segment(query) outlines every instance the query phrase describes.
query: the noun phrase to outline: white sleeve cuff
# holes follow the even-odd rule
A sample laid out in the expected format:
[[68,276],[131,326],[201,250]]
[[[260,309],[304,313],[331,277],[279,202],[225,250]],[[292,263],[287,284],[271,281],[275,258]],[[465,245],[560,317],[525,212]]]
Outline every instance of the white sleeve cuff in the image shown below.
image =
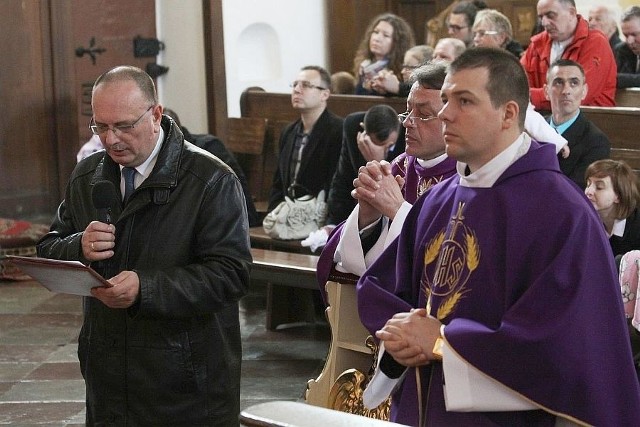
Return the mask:
[[394,391],[398,385],[402,382],[407,371],[407,368],[399,378],[392,379],[387,376],[379,369],[380,361],[384,353],[384,343],[381,343],[379,351],[376,369],[373,377],[367,386],[363,394],[363,403],[366,408],[371,410],[376,408],[386,400]]

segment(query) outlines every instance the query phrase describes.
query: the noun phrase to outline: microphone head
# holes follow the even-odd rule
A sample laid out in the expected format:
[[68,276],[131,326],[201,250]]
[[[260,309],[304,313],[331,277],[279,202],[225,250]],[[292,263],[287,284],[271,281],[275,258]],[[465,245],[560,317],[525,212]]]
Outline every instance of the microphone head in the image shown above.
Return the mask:
[[115,187],[112,182],[107,180],[102,180],[104,181],[99,181],[93,186],[91,195],[93,204],[96,209],[106,209],[111,208],[117,205],[119,201],[119,197]]

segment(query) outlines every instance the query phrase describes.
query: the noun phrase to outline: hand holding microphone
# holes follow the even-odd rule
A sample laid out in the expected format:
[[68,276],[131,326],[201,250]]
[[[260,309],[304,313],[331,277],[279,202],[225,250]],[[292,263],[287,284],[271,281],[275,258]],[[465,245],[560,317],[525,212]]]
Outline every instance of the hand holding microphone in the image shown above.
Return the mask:
[[82,249],[84,257],[90,261],[99,261],[111,258],[114,254],[113,248],[115,247],[115,226],[111,224],[112,220],[111,216],[112,208],[119,203],[119,198],[113,183],[109,181],[99,181],[94,186],[92,190],[92,198],[93,204],[97,211],[97,221],[93,221],[88,225],[83,234],[81,241]]

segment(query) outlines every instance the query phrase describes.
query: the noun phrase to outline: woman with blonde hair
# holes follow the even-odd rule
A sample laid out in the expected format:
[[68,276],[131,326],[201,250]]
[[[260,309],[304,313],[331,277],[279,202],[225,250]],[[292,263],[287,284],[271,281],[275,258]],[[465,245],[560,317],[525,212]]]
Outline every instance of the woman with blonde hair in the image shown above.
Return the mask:
[[475,19],[472,29],[473,37],[473,45],[476,47],[493,47],[505,49],[519,58],[523,54],[524,49],[517,41],[513,40],[513,35],[512,26],[509,19],[505,15],[494,9],[486,9],[478,12]]
[[354,74],[358,80],[355,93],[361,95],[376,95],[377,93],[371,89],[371,79],[384,69],[388,69],[398,76],[402,72],[404,53],[415,44],[413,31],[409,24],[402,18],[392,13],[384,13],[374,18],[367,28],[356,53],[354,60]]

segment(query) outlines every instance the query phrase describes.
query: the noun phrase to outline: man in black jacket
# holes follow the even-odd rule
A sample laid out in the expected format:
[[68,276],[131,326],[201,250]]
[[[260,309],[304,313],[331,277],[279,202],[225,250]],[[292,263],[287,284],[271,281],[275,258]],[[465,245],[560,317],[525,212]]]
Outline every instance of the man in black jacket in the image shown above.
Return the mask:
[[615,52],[616,61],[618,69],[617,80],[617,88],[640,87],[640,6],[631,6],[622,13],[621,24],[622,32],[626,41],[618,45]]
[[286,127],[280,137],[280,151],[277,170],[274,175],[269,200],[268,211],[272,211],[289,193],[294,197],[300,197],[306,193],[316,197],[321,190],[328,194],[332,178],[335,172],[340,150],[343,119],[327,110],[327,102],[329,98],[331,81],[329,73],[323,68],[318,66],[305,66],[301,70],[297,78],[292,84],[291,102],[293,108],[300,112],[300,118]]
[[328,215],[326,223],[332,225],[336,225],[345,220],[356,205],[356,200],[350,195],[353,188],[353,180],[358,176],[358,169],[369,161],[375,160],[379,161],[384,160],[390,161],[404,152],[405,147],[404,132],[400,127],[396,111],[390,106],[382,104],[371,107],[367,112],[356,112],[347,116],[344,121],[342,145],[337,169],[332,181],[328,199]]
[[[109,282],[110,286],[96,288],[83,300],[84,318],[79,338],[78,354],[86,388],[86,425],[238,425],[241,352],[238,301],[247,291],[251,261],[245,203],[239,181],[230,168],[213,156],[185,141],[182,132],[169,117],[163,116],[152,79],[142,69],[120,65],[97,78],[93,88],[91,130],[100,137],[105,149],[82,160],[74,170],[50,231],[38,244],[38,256],[66,260],[76,260],[90,265]],[[111,211],[111,221],[99,216],[96,203]],[[94,192],[95,187],[105,188],[103,193]]]
[[582,114],[580,110],[581,101],[586,97],[588,89],[583,68],[577,62],[566,59],[560,59],[552,63],[547,74],[547,82],[544,87],[546,98],[550,101],[552,113],[549,121],[552,127],[567,140],[570,151],[569,156],[565,158],[559,154],[558,158],[561,171],[577,184],[582,189],[586,187],[585,173],[587,168],[592,162],[609,157],[610,153],[610,142],[606,135]]

